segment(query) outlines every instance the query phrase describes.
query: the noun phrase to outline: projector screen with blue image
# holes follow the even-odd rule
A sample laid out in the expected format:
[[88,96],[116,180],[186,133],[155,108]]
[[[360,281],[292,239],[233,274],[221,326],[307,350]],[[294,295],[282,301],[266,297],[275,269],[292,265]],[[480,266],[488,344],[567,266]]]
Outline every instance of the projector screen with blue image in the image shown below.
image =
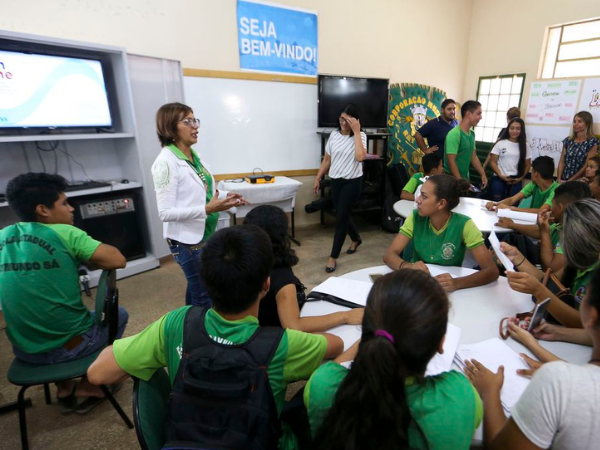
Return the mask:
[[66,57],[6,51],[0,50],[0,128],[110,127],[112,122],[101,61]]

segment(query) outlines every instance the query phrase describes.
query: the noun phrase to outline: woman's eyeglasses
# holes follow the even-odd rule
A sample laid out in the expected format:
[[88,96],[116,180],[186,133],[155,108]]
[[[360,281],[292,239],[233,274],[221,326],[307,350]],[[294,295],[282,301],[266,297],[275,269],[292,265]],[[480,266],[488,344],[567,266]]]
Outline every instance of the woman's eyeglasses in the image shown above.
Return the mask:
[[187,118],[180,121],[190,127],[195,128],[199,128],[200,126],[200,119],[195,119]]

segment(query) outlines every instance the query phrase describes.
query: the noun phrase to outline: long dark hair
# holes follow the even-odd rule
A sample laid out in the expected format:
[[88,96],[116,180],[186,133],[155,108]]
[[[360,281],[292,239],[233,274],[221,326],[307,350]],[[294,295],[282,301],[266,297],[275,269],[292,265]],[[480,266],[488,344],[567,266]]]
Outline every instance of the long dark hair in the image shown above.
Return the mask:
[[274,257],[274,267],[279,267],[286,266],[291,267],[297,264],[299,260],[291,246],[291,241],[288,232],[288,220],[286,214],[281,208],[271,205],[261,205],[251,210],[244,220],[244,225],[254,225],[264,230],[271,239]]
[[[358,120],[360,120],[360,116],[358,107],[354,104],[353,103],[349,103],[340,111],[339,115],[340,117],[342,113],[344,113]],[[350,136],[354,136],[354,133],[352,129],[350,131]],[[339,120],[338,123],[338,131],[342,130],[339,124]]]
[[461,196],[466,196],[470,188],[470,183],[463,179],[458,179],[451,175],[447,174],[441,174],[430,177],[427,181],[435,185],[434,194],[438,200],[445,199],[448,204],[447,210],[451,211],[453,209],[459,204]]
[[[440,346],[447,327],[449,304],[445,291],[431,276],[419,271],[405,269],[385,275],[376,281],[368,297],[363,320],[361,341],[357,355],[348,374],[338,389],[334,402],[314,440],[316,449],[339,450],[409,449],[409,426],[414,422],[426,443],[426,438],[411,415],[406,396],[405,384],[407,377],[416,377],[417,382],[425,383],[424,375],[427,365]],[[385,330],[394,341],[382,335],[381,330]]]
[[527,145],[527,141],[524,121],[520,118],[517,117],[510,120],[506,128],[502,130],[502,131],[498,139],[501,140],[507,139],[506,140],[510,139],[509,129],[512,123],[519,123],[521,127],[521,131],[518,139],[519,151],[520,153],[518,167],[518,176],[524,176],[526,156]]

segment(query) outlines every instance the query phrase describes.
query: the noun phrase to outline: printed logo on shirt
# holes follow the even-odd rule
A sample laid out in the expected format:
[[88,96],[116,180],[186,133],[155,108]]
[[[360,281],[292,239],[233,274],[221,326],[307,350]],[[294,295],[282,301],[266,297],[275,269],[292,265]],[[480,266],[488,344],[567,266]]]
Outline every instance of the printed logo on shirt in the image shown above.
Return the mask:
[[586,292],[586,286],[581,286],[576,292],[574,296],[577,303],[581,304],[582,301],[585,296]]
[[154,183],[156,188],[159,189],[166,187],[170,184],[170,173],[168,163],[165,161],[161,161],[155,165],[152,172]]
[[453,258],[456,250],[456,246],[452,243],[444,243],[442,246],[442,257],[447,260],[449,260]]

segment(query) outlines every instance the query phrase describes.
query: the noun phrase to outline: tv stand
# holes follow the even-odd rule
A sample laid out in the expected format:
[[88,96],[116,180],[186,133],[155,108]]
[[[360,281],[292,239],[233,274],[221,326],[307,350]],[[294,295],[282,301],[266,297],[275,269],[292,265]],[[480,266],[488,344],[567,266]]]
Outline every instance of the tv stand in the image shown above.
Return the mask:
[[[378,132],[364,131],[367,137],[367,152],[369,152],[369,142],[383,140],[383,150],[381,155],[374,153],[367,153],[367,156],[363,162],[363,191],[353,212],[380,211],[383,219],[383,210],[385,198],[385,188],[387,159],[387,149],[390,133],[377,131]],[[321,138],[321,161],[324,157],[326,144],[329,137],[333,131],[326,130],[316,131]],[[333,214],[333,209],[320,209],[320,222],[324,225],[324,216],[325,212]],[[370,183],[373,188],[370,192],[364,188],[366,183]],[[326,197],[324,187],[321,191],[321,198]]]

